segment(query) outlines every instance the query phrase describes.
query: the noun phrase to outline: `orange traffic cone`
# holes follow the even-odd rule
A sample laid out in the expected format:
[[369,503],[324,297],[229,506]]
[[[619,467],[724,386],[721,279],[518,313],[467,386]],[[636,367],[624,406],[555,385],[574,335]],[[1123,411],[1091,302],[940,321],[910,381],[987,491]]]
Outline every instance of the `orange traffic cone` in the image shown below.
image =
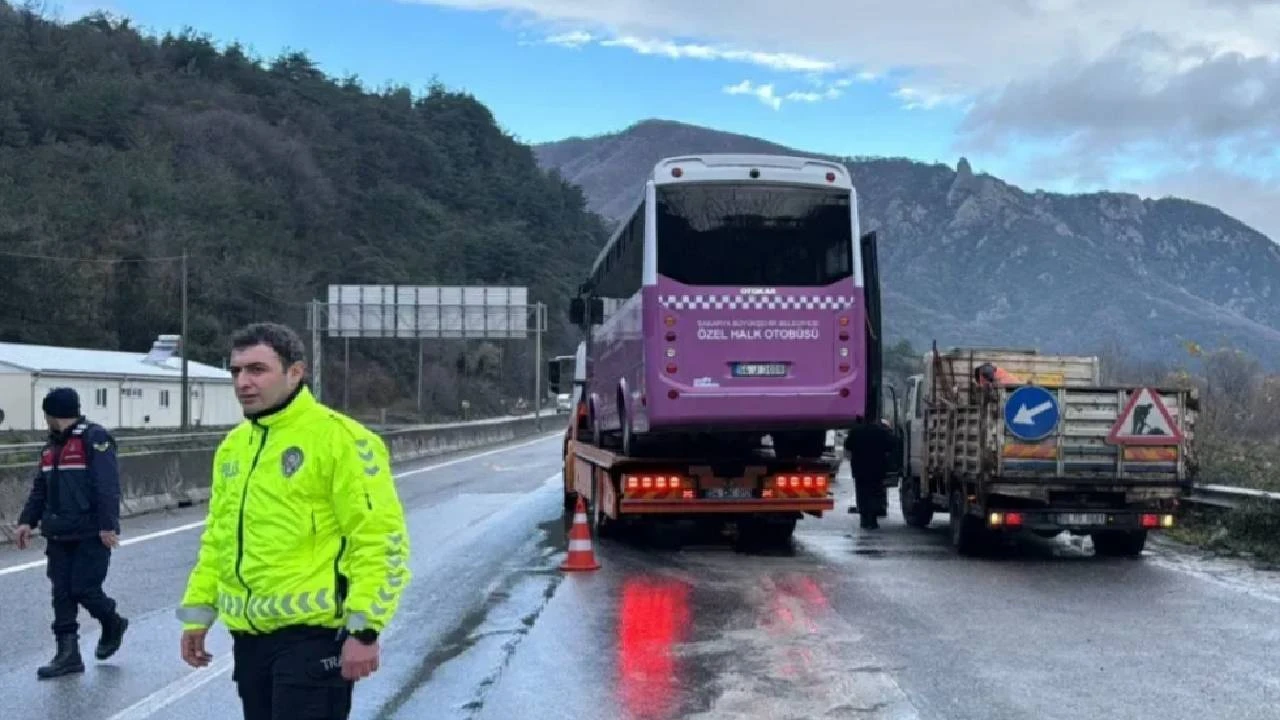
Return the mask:
[[601,568],[594,555],[590,532],[587,522],[586,507],[583,498],[579,494],[571,528],[569,534],[569,544],[567,557],[560,569],[564,571],[579,571],[596,570]]

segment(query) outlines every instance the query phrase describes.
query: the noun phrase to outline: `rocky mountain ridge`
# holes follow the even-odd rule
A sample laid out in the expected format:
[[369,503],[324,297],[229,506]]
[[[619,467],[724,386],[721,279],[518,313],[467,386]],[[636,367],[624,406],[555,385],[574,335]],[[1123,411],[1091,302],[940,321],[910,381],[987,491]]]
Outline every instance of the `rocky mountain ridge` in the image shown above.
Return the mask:
[[922,347],[928,343],[1033,346],[1047,352],[1093,353],[1116,347],[1136,359],[1181,362],[1186,358],[1188,340],[1206,348],[1229,346],[1244,350],[1272,367],[1280,356],[1280,247],[1255,230],[1211,206],[1180,199],[1145,199],[1125,193],[1064,194],[1023,190],[990,175],[975,173],[965,158],[952,167],[897,158],[831,158],[749,137],[671,121],[649,120],[616,133],[590,138],[571,138],[534,147],[539,163],[582,187],[590,208],[614,222],[627,212],[651,167],[662,157],[690,153],[733,152],[798,154],[840,160],[849,168],[858,191],[863,231],[876,230],[880,237],[886,335]]

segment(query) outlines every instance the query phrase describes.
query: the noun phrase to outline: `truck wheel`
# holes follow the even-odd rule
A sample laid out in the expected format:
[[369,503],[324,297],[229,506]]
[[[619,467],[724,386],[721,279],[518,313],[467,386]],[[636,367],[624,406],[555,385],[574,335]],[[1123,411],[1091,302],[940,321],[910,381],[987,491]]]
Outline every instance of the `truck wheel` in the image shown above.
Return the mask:
[[1095,555],[1102,557],[1135,557],[1140,556],[1144,548],[1148,533],[1145,529],[1136,531],[1102,531],[1091,533],[1095,549]]
[[619,411],[621,412],[621,428],[620,435],[621,451],[623,455],[630,456],[634,454],[635,445],[630,415],[624,409]]
[[605,512],[602,506],[603,491],[602,486],[602,481],[598,480],[594,490],[594,500],[590,503],[588,516],[591,526],[593,537],[598,538],[606,538],[614,535],[614,523]]
[[952,546],[962,555],[971,556],[980,555],[985,548],[986,540],[985,529],[980,523],[979,519],[965,511],[964,498],[960,491],[954,491],[950,497],[950,530]]
[[900,504],[903,518],[908,526],[918,528],[926,528],[931,521],[934,511],[931,498],[919,498],[919,480],[915,478],[904,478],[900,486],[899,493]]

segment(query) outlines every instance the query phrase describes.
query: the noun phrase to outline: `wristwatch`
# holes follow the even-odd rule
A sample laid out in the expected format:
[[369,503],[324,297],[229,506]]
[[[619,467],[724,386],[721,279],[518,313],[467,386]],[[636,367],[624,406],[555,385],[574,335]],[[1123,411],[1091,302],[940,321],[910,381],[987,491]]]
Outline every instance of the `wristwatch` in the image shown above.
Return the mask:
[[376,630],[367,628],[350,632],[350,636],[365,645],[371,645],[377,641],[379,635]]

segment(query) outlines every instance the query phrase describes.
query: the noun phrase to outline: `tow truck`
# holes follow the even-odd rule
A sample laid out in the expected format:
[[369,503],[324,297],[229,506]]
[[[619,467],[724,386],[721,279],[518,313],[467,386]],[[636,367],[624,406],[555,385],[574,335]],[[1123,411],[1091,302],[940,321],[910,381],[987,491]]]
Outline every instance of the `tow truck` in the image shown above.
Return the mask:
[[828,445],[820,456],[779,461],[766,447],[747,452],[707,450],[715,444],[667,445],[666,451],[630,456],[591,444],[587,407],[583,397],[586,375],[586,342],[578,344],[572,378],[564,378],[563,363],[551,360],[547,367],[548,387],[557,394],[571,386],[572,412],[564,434],[563,452],[564,504],[566,514],[572,514],[579,496],[585,501],[589,523],[595,537],[608,537],[620,530],[642,527],[661,532],[675,520],[686,520],[700,526],[735,524],[739,539],[771,544],[788,542],[800,517],[819,517],[835,508],[832,485],[844,456],[839,449]]

